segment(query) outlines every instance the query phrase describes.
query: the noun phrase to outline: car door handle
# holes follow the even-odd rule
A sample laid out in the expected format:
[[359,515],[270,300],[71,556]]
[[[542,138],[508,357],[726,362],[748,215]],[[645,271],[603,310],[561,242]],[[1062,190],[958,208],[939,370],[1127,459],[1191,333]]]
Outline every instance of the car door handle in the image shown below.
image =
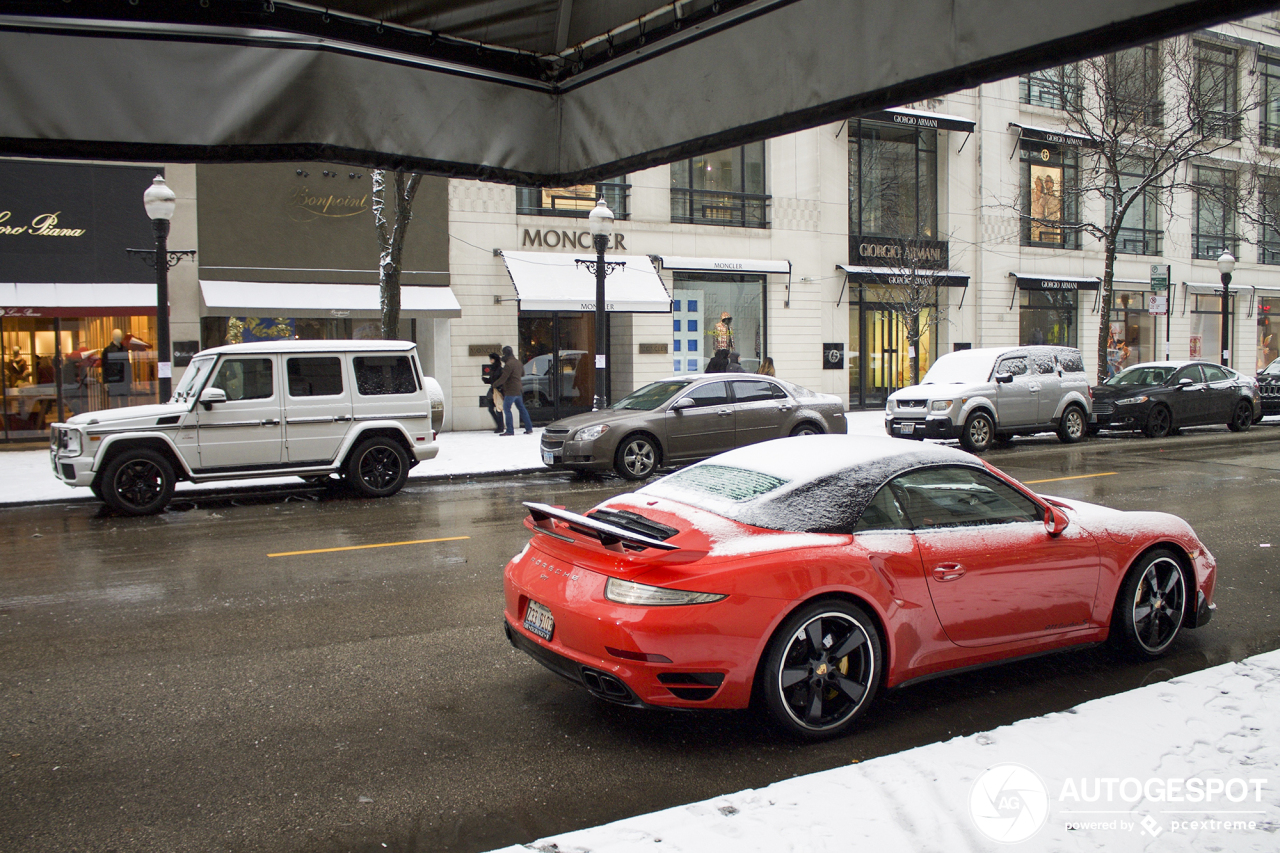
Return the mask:
[[268,426],[279,425],[280,421],[277,419],[264,419],[261,423],[262,426]]
[[789,404],[780,404],[777,408],[781,411],[790,411],[793,407]]
[[938,566],[933,569],[933,576],[937,581],[944,582],[956,580],[965,575],[966,571],[960,564],[944,564]]
[[718,416],[723,417],[727,417],[732,414],[732,410],[728,409],[724,409],[717,412]]

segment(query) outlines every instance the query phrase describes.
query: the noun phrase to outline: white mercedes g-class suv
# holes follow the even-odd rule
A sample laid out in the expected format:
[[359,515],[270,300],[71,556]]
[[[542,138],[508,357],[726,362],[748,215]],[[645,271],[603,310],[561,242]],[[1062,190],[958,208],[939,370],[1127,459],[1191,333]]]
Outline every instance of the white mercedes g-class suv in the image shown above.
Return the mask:
[[177,480],[197,482],[290,475],[320,482],[337,473],[362,496],[385,497],[398,492],[414,464],[437,456],[436,434],[444,419],[444,396],[438,383],[422,374],[414,343],[392,341],[289,341],[225,345],[195,355],[168,403],[103,410],[77,415],[51,428],[51,457],[55,475],[70,486],[85,486],[116,511],[131,515],[157,514],[169,503]]
[[1085,436],[1092,414],[1092,397],[1080,350],[1064,346],[1033,345],[956,351],[939,357],[919,384],[892,392],[886,403],[885,428],[889,435],[910,438],[958,438],[963,448],[979,454],[995,443],[1005,444],[1015,436],[1055,430],[1062,443],[1073,443]]

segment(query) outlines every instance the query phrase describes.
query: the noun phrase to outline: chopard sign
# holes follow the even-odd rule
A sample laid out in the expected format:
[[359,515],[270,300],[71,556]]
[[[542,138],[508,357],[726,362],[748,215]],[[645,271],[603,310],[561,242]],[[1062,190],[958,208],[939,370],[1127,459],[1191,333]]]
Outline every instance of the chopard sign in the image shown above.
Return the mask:
[[12,211],[5,210],[0,212],[0,235],[22,235],[56,237],[82,237],[87,233],[87,229],[60,227],[58,217],[61,211],[49,213],[42,213],[35,216],[28,225],[21,225],[9,224],[12,217]]

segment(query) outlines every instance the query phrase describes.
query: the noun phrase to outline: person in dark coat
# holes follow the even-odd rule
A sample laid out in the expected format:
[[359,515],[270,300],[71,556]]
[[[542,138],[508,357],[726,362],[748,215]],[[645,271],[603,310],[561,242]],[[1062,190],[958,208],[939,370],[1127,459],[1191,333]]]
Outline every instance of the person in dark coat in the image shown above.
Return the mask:
[[503,397],[501,392],[495,388],[495,383],[502,371],[503,366],[499,354],[495,352],[488,353],[489,363],[482,368],[482,381],[489,386],[486,397],[488,411],[495,423],[494,433],[502,433],[504,429],[503,414],[501,410]]
[[743,373],[745,370],[740,363],[740,355],[737,351],[728,353],[728,363],[724,372],[733,373]]
[[713,356],[708,362],[704,372],[707,373],[722,373],[727,372],[729,361],[729,351],[726,349],[717,349]]
[[513,350],[509,345],[502,348],[503,362],[503,370],[493,385],[504,394],[503,406],[505,421],[505,430],[502,434],[506,436],[514,435],[513,405],[519,410],[525,434],[531,434],[533,431],[531,419],[523,400],[522,378],[525,366],[515,357]]

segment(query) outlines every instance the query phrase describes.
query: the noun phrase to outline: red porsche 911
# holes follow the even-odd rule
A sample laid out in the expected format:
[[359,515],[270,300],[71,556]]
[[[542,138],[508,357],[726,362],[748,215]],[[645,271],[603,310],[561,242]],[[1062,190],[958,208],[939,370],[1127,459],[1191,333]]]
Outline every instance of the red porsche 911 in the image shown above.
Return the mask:
[[1200,626],[1212,617],[1216,562],[1186,522],[1167,513],[1118,511],[1082,502],[1039,496],[985,462],[960,450],[890,438],[823,435],[780,439],[721,454],[580,514],[529,502],[532,539],[505,569],[505,631],[514,646],[598,697],[625,705],[728,709],[759,705],[786,731],[810,740],[845,732],[881,690],[964,668],[1110,639],[1140,657],[1155,658],[1168,650],[1182,629]]

